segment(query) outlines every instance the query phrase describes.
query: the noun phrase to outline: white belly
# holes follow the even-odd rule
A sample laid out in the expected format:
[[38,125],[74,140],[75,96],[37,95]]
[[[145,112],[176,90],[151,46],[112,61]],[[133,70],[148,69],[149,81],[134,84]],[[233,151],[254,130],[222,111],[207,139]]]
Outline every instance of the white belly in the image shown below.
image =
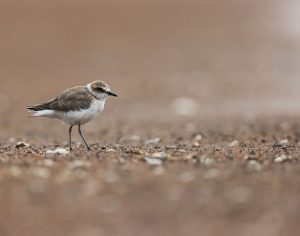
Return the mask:
[[101,112],[103,111],[105,103],[105,101],[94,100],[89,109],[85,110],[76,111],[72,111],[62,114],[63,115],[59,118],[63,121],[71,125],[83,125],[87,123],[94,118]]
[[86,109],[87,110],[82,109],[78,111],[74,111],[64,112],[60,111],[46,110],[35,112],[36,113],[32,115],[34,116],[40,116],[59,119],[66,123],[70,124],[71,125],[83,125],[85,124],[94,118],[101,112],[103,111],[105,103],[105,100],[94,100],[91,105],[90,108]]

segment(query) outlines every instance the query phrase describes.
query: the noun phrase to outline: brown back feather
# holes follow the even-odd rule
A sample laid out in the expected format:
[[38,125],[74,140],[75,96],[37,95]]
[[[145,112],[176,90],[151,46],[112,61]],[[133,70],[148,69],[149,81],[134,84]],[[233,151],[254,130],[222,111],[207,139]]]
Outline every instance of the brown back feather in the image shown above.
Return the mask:
[[79,86],[81,87],[76,87],[69,89],[64,92],[59,96],[45,103],[27,107],[27,109],[35,111],[44,110],[48,109],[58,111],[74,111],[84,109],[88,109],[90,106],[91,101],[95,98],[89,93],[89,91],[85,88],[87,87]]

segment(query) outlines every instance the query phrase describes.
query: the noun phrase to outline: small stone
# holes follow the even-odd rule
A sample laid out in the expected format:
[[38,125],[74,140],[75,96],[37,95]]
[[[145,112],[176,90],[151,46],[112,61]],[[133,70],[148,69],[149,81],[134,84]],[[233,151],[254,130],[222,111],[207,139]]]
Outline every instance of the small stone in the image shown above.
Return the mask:
[[107,149],[106,152],[113,153],[111,152],[116,152],[116,150],[114,149]]
[[126,162],[126,160],[124,158],[120,157],[118,159],[119,164],[125,164]]
[[155,153],[154,153],[149,157],[152,158],[163,160],[166,160],[168,158],[168,154],[164,152],[157,152]]
[[211,166],[215,164],[215,160],[211,158],[204,156],[203,155],[200,159],[200,163],[206,166]]
[[247,168],[251,171],[261,172],[263,168],[262,164],[259,162],[255,160],[251,160],[247,162]]
[[175,145],[166,145],[165,148],[168,149],[176,149],[178,147]]
[[144,160],[148,163],[146,164],[153,165],[161,165],[162,164],[162,160],[160,159],[151,158],[145,157]]
[[283,139],[285,140],[282,140],[278,143],[281,145],[288,145],[289,142],[288,139]]
[[236,140],[234,141],[229,144],[229,147],[234,147],[239,145],[239,141]]
[[194,139],[195,141],[200,142],[203,138],[201,134],[199,134],[195,136]]
[[30,144],[23,142],[18,142],[15,146],[15,148],[19,149],[20,148],[29,147],[30,145]]
[[282,155],[275,157],[274,162],[279,163],[284,162],[291,159],[291,157],[287,157],[286,155],[282,154]]
[[200,147],[200,143],[198,141],[194,141],[192,145],[194,147]]
[[69,151],[65,149],[61,148],[58,148],[54,150],[47,150],[46,153],[48,155],[65,155],[69,154]]
[[145,142],[146,145],[157,144],[161,141],[161,139],[157,137],[157,138],[150,139]]

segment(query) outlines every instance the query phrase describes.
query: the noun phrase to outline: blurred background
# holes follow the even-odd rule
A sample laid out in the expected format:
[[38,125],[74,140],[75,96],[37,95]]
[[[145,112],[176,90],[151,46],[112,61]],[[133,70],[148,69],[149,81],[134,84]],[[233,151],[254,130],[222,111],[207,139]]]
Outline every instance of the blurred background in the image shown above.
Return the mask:
[[[0,232],[0,236],[29,235],[89,236],[110,235],[142,236],[165,235],[243,235],[296,235],[299,231],[299,157],[300,131],[298,119],[300,112],[300,1],[292,0],[56,0],[0,0]],[[109,99],[102,115],[84,127],[87,138],[97,149],[91,153],[86,153],[77,135],[73,138],[78,148],[70,156],[47,158],[44,151],[67,144],[67,126],[51,119],[27,119],[26,106],[46,101],[70,87],[87,84],[95,80],[105,80],[119,97]],[[164,150],[173,158],[154,168],[141,159],[145,153]],[[32,146],[18,149],[14,144],[22,140]]]
[[[255,116],[264,113],[277,114],[298,113],[300,56],[299,0],[257,0],[248,1],[234,0],[156,0],[148,1],[126,0],[76,0],[72,1],[60,0],[47,1],[31,0],[26,1],[10,0],[0,0],[0,120],[7,130],[21,132],[34,122],[28,121],[25,106],[52,98],[67,88],[77,85],[83,85],[98,79],[106,81],[121,97],[117,100],[110,100],[106,112],[116,117],[137,114],[146,114],[149,119],[165,118],[170,119],[182,114],[201,117],[214,116],[221,114]],[[47,124],[53,121],[35,120],[34,123]],[[189,108],[183,111],[176,109],[182,105]]]

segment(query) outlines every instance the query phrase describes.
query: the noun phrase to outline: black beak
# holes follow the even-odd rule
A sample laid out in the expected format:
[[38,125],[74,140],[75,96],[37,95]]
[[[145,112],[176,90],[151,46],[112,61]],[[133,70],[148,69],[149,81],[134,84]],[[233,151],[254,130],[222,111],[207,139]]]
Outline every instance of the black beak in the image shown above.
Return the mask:
[[110,96],[118,97],[118,95],[110,91],[105,92]]

